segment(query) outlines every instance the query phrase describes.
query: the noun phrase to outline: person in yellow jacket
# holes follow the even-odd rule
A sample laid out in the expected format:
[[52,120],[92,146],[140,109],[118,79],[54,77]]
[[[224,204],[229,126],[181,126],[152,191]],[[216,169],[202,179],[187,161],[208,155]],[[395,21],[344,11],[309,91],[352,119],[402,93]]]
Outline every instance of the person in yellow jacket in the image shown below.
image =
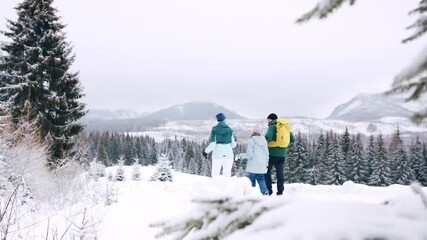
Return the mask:
[[[269,159],[267,171],[265,175],[265,179],[268,191],[270,196],[273,193],[272,188],[271,172],[273,167],[274,167],[276,171],[277,183],[277,195],[282,195],[284,190],[284,166],[287,149],[287,147],[275,146],[276,139],[277,131],[277,122],[278,116],[274,113],[270,113],[267,118],[268,125],[268,129],[265,136],[266,139],[269,144],[268,151],[269,149]],[[291,131],[289,132],[290,136],[290,143],[295,142],[295,138]]]

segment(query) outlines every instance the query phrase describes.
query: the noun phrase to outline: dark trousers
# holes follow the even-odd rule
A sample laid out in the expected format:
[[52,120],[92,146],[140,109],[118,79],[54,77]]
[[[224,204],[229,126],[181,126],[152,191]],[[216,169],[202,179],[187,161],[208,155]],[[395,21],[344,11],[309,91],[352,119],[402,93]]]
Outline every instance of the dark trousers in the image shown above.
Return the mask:
[[273,167],[273,165],[276,171],[277,183],[277,194],[283,194],[284,188],[284,167],[285,157],[280,157],[270,156],[269,158],[268,169],[267,173],[265,175],[265,179],[267,187],[268,190],[270,195],[272,194],[272,187],[271,172]]

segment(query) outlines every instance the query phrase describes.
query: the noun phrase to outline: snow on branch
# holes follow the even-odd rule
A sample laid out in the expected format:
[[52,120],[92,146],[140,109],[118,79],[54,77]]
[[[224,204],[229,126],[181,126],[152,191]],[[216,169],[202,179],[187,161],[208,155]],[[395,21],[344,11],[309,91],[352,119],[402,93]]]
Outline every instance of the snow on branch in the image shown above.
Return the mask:
[[314,8],[310,11],[306,13],[302,16],[295,22],[299,23],[303,23],[306,22],[310,20],[314,17],[321,19],[325,18],[335,10],[342,6],[343,2],[349,2],[350,5],[352,5],[357,1],[355,0],[323,0],[318,2],[315,8]]
[[235,198],[221,197],[214,199],[199,199],[193,200],[196,208],[187,215],[181,218],[153,224],[149,225],[152,227],[159,227],[163,230],[155,236],[158,238],[171,235],[173,239],[179,240],[188,237],[192,239],[222,239],[236,231],[250,225],[261,215],[265,212],[280,206],[284,202],[269,202],[265,201],[261,198]]

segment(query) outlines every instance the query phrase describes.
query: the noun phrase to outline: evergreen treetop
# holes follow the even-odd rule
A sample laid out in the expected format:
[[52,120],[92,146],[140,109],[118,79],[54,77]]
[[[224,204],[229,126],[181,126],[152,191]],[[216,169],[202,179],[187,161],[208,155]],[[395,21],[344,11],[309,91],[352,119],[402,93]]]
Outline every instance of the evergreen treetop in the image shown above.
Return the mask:
[[83,125],[77,122],[85,113],[85,105],[79,101],[83,95],[77,74],[69,71],[75,57],[71,54],[72,49],[66,40],[63,31],[64,25],[59,22],[56,9],[52,7],[52,0],[25,0],[16,7],[19,18],[15,21],[8,20],[8,30],[3,34],[11,40],[1,47],[5,54],[4,61],[0,63],[0,100],[8,108],[2,110],[7,112],[17,129],[22,122],[32,122],[37,128],[37,133],[40,141],[49,143],[50,156],[49,163],[53,166],[61,165],[61,161],[69,155],[73,146],[74,137],[83,130]]

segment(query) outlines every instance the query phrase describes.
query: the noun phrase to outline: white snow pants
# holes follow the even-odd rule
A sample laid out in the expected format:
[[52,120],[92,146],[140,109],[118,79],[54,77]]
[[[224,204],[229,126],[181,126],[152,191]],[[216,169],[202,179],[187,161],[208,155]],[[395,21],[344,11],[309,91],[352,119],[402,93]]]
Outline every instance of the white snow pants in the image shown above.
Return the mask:
[[233,159],[225,158],[221,158],[217,159],[212,159],[212,170],[211,177],[218,176],[216,175],[220,175],[221,167],[223,168],[223,176],[227,177],[231,177],[231,172],[233,161]]
[[223,175],[226,177],[231,177],[231,171],[234,157],[232,148],[236,145],[234,141],[231,141],[235,144],[217,144],[214,142],[210,143],[208,147],[205,150],[206,153],[213,152],[212,155],[212,168],[211,177],[213,177],[220,174],[221,166],[223,169]]

